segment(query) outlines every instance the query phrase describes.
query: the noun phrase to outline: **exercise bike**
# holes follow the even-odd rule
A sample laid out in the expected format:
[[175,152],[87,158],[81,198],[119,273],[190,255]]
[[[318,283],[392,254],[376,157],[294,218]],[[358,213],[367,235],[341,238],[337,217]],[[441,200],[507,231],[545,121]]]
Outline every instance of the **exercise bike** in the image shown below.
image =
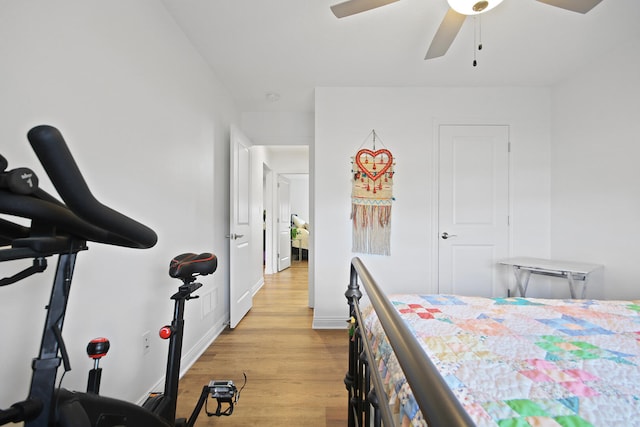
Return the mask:
[[39,188],[37,176],[28,168],[6,170],[8,162],[0,155],[0,213],[32,220],[29,227],[0,218],[0,261],[33,259],[32,266],[0,281],[0,286],[10,285],[47,269],[47,257],[57,256],[57,269],[54,277],[39,353],[32,363],[33,370],[29,394],[26,400],[13,404],[8,410],[0,410],[0,424],[24,422],[25,427],[108,427],[125,426],[158,427],[193,426],[209,395],[232,406],[237,396],[233,382],[212,382],[204,386],[199,400],[189,419],[175,419],[184,322],[183,316],[186,301],[197,297],[192,294],[202,286],[195,277],[215,273],[218,259],[211,253],[186,253],[175,257],[170,262],[169,275],[182,281],[177,292],[170,297],[176,302],[172,323],[162,328],[161,337],[169,339],[169,347],[164,392],[151,395],[142,406],[99,395],[101,371],[99,360],[107,353],[109,345],[106,339],[93,340],[87,347],[88,355],[94,359],[94,368],[90,371],[86,392],[69,391],[55,386],[58,368],[62,365],[69,371],[69,358],[62,337],[62,330],[77,254],[87,248],[87,241],[125,247],[145,249],[155,246],[157,234],[144,225],[102,204],[93,197],[60,132],[51,126],[38,126],[29,131],[28,140],[64,203]]

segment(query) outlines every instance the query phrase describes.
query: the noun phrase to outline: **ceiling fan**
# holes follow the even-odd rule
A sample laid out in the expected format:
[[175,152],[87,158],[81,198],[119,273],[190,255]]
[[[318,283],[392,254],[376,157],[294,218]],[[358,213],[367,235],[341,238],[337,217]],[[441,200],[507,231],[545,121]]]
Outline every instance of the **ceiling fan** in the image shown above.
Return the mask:
[[[489,11],[504,0],[447,0],[449,8],[434,37],[424,59],[430,59],[442,56],[446,53],[462,26],[467,16],[474,15]],[[348,0],[330,7],[337,19],[363,12],[393,3],[400,0]],[[536,0],[553,6],[580,13],[586,13],[603,0]]]

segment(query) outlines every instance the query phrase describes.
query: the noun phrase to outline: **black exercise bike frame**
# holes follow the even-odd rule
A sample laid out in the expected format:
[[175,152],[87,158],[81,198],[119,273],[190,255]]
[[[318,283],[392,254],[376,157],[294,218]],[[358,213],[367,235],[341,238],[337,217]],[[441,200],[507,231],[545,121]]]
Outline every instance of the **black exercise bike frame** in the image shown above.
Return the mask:
[[54,405],[53,399],[58,368],[63,360],[66,364],[65,369],[69,369],[68,362],[61,335],[70,291],[72,277],[77,254],[72,252],[68,254],[59,254],[58,263],[47,311],[39,354],[33,361],[32,367],[33,371],[28,400],[42,402],[42,409],[40,413],[35,419],[25,422],[25,427],[47,426],[50,418],[50,413]]
[[[80,400],[88,407],[85,425],[96,425],[94,410],[102,405],[117,414],[120,409],[123,415],[139,425],[165,427],[177,425],[192,426],[206,396],[205,392],[188,421],[175,419],[184,322],[183,318],[185,301],[197,297],[190,294],[203,285],[195,282],[195,276],[213,273],[218,265],[214,254],[183,254],[171,261],[179,263],[177,267],[171,266],[170,275],[184,282],[171,298],[175,300],[174,318],[172,322],[164,394],[157,400],[141,407],[130,403],[87,393],[69,392],[55,387],[60,365],[64,365],[65,372],[70,370],[68,357],[62,336],[62,331],[78,252],[87,250],[86,242],[95,242],[140,249],[151,248],[157,241],[157,235],[149,228],[98,202],[90,192],[60,132],[51,126],[44,125],[33,128],[27,137],[64,203],[37,188],[30,192],[13,191],[0,182],[0,213],[31,219],[31,227],[25,227],[0,218],[0,262],[23,259],[34,259],[33,266],[0,281],[0,286],[9,285],[46,269],[48,256],[58,256],[57,267],[48,305],[39,353],[32,363],[32,377],[28,398],[11,406],[9,410],[0,410],[0,425],[12,422],[25,421],[25,427],[47,427],[55,424],[63,403],[71,403],[71,407]],[[8,164],[1,155],[0,176]]]

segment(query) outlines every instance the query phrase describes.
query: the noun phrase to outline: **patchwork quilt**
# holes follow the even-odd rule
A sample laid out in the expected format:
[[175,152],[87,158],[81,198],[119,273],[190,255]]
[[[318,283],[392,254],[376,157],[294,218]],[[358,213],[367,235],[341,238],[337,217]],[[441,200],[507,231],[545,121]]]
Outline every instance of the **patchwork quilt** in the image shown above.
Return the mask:
[[[640,301],[557,300],[526,298],[488,298],[445,295],[392,295],[390,299],[467,412],[478,426],[561,426],[568,427],[640,425]],[[422,426],[427,425],[411,395],[409,387],[372,309],[369,305],[363,309],[365,327],[371,338],[390,402],[401,425]]]

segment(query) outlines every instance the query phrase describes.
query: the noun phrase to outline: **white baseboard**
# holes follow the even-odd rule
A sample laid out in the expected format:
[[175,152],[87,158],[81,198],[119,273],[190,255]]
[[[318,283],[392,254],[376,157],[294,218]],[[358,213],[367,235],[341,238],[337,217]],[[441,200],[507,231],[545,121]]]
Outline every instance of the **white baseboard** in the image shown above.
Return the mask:
[[224,330],[228,323],[225,321],[220,320],[219,322],[215,322],[217,326],[210,329],[187,353],[182,355],[181,363],[180,378],[182,378],[198,359],[209,347],[221,333]]
[[263,287],[264,283],[264,276],[260,276],[262,277],[251,287],[252,291],[252,296],[255,296],[259,290]]
[[[199,358],[223,331],[228,324],[228,312],[225,319],[219,319],[216,323],[217,326],[212,327],[194,346],[185,353],[183,353],[181,360],[180,378],[182,378]],[[147,400],[149,393],[159,390],[163,390],[165,378],[163,375],[137,402],[138,405],[142,405]]]

